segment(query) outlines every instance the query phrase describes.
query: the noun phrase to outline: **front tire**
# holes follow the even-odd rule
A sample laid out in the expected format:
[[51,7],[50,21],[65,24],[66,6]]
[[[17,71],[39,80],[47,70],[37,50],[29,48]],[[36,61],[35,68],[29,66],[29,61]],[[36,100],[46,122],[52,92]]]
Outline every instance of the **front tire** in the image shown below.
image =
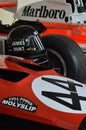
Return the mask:
[[47,35],[42,37],[42,41],[44,46],[47,51],[49,56],[50,64],[55,70],[63,75],[76,80],[81,82],[85,82],[86,78],[86,63],[84,55],[81,49],[78,45],[78,44],[74,42],[74,41],[67,37],[62,35],[56,35],[52,34],[54,35]]

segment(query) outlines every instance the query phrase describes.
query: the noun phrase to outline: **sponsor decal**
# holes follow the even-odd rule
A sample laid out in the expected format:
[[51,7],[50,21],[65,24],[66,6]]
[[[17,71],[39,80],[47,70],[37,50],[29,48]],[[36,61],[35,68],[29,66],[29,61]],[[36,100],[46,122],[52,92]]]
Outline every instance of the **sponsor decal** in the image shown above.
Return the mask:
[[1,104],[11,107],[19,109],[28,111],[29,112],[36,112],[37,108],[37,106],[31,101],[23,97],[19,97],[15,96],[13,97],[9,97],[2,100]]
[[66,16],[66,11],[63,9],[48,9],[48,7],[44,5],[42,6],[38,7],[40,8],[35,8],[31,6],[25,6],[22,12],[22,16],[36,17],[43,18],[57,19],[65,19],[65,22],[68,22],[68,16]]
[[86,87],[85,85],[68,78],[64,77],[49,75],[45,76],[39,77],[34,80],[32,84],[32,89],[37,98],[43,103],[49,107],[53,109],[65,112],[74,113],[86,113]]

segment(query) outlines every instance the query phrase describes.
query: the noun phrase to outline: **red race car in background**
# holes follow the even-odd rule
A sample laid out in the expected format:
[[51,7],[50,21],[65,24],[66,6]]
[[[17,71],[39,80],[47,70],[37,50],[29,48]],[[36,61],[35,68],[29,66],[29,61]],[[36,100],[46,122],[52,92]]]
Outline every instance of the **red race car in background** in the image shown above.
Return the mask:
[[[17,9],[18,4],[18,0],[11,0],[13,1],[7,0],[1,0],[1,7],[6,10],[10,11],[14,13],[14,17],[13,21],[14,21],[11,25],[5,24],[4,26],[3,21],[2,21],[0,25],[0,53],[3,54],[7,54],[5,49],[7,37],[11,30],[21,25],[28,25],[34,27],[39,33],[41,37],[42,42],[44,46],[47,51],[51,67],[61,74],[70,78],[77,80],[81,82],[85,82],[86,78],[86,55],[84,48],[83,49],[78,45],[84,45],[85,43],[85,12],[85,2],[81,0],[77,1],[73,0],[72,1],[66,0],[53,0],[48,0],[33,2],[30,5],[29,3],[21,8]],[[46,66],[47,68],[47,63]]]

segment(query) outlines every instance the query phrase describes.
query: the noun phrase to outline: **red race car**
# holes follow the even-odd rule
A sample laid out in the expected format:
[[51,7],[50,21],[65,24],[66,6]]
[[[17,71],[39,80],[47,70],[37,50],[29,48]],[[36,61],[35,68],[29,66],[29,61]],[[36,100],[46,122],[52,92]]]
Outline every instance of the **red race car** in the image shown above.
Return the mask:
[[43,0],[30,3],[28,0],[25,6],[24,4],[21,8],[17,8],[18,5],[19,7],[19,1],[17,0],[1,0],[0,3],[0,7],[2,7],[7,10],[12,12],[14,15],[13,19],[13,23],[9,26],[8,23],[4,25],[2,20],[0,24],[0,53],[3,54],[7,54],[5,49],[7,37],[12,30],[13,29],[21,25],[25,25],[34,27],[39,33],[41,37],[43,45],[47,51],[51,67],[61,74],[68,77],[78,81],[81,82],[85,82],[86,78],[86,49],[82,48],[84,47],[82,46],[86,44],[85,40],[86,30],[86,7],[85,0],[58,0]]
[[[42,44],[39,36],[37,31],[30,26],[23,25],[11,31],[8,37],[7,42],[6,51],[8,55],[0,55],[0,129],[10,129],[10,130],[14,128],[17,129],[36,129],[49,130],[47,129],[54,130],[60,129],[69,130],[86,130],[86,85],[79,82],[70,78],[68,78],[55,71],[51,66],[47,65],[47,68],[45,64],[49,63],[47,56],[48,56]],[[15,34],[17,34],[17,38]],[[22,27],[22,32],[21,30]]]

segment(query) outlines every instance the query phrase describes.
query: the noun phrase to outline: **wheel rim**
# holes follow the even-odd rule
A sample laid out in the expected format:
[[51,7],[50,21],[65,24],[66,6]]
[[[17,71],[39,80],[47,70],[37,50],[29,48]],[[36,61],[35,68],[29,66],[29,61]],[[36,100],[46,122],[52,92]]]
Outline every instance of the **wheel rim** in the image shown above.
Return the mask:
[[54,50],[50,49],[47,49],[48,54],[49,58],[50,66],[56,71],[65,76],[67,76],[67,67],[65,62],[62,56]]

